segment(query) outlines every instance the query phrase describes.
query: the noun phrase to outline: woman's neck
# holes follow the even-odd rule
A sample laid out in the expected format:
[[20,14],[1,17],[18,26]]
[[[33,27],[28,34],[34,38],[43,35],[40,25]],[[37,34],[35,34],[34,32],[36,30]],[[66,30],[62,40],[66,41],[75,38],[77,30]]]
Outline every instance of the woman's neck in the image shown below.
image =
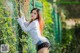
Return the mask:
[[35,20],[37,20],[37,18],[35,19],[31,19],[30,23],[34,21]]

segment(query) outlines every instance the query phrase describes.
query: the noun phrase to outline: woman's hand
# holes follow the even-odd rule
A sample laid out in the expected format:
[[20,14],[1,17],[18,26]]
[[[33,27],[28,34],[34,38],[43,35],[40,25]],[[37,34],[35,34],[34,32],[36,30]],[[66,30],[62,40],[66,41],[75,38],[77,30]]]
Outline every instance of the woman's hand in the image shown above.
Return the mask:
[[24,14],[20,9],[20,15],[18,15],[18,18],[22,18],[20,17],[24,16]]
[[19,14],[17,18],[20,18]]
[[20,15],[23,16],[24,16],[24,12],[23,14],[22,10],[20,10]]

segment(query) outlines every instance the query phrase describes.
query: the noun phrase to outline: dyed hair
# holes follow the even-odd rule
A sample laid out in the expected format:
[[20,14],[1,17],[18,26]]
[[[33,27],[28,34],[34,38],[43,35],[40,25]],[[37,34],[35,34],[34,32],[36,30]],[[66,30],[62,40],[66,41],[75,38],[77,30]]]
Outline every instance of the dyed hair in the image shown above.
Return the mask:
[[[43,25],[44,27],[44,22],[40,12],[40,9],[36,8],[34,8],[31,10],[31,14],[33,10],[37,10],[36,11],[38,15],[36,19],[38,19],[40,30],[40,31],[42,35]],[[31,23],[33,20],[30,21],[30,22]]]

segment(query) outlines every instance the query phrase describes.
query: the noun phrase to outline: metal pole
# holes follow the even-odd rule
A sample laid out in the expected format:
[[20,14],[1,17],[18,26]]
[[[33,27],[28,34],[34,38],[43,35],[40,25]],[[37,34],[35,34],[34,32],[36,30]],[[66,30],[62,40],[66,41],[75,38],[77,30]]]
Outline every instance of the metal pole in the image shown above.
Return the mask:
[[57,7],[56,0],[53,0],[53,15],[54,27],[54,31],[55,41],[56,43],[60,43],[61,41],[61,26],[60,17],[57,11]]
[[[19,41],[19,45],[18,46],[19,53],[23,53],[22,50],[23,52],[22,46],[20,41],[21,38],[22,40],[22,31],[20,25],[18,25],[18,29],[19,37],[18,36]],[[20,12],[20,0],[18,0],[18,13],[19,17],[21,17]],[[20,37],[20,39],[19,38]]]
[[33,0],[33,8],[35,8],[35,0]]

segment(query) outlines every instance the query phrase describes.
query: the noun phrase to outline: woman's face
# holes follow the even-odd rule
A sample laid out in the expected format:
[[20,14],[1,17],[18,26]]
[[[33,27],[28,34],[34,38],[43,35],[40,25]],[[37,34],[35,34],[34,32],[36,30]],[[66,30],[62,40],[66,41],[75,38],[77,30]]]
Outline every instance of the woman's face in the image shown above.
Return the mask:
[[33,10],[31,14],[31,19],[33,19],[33,20],[37,18],[38,15],[36,10]]

